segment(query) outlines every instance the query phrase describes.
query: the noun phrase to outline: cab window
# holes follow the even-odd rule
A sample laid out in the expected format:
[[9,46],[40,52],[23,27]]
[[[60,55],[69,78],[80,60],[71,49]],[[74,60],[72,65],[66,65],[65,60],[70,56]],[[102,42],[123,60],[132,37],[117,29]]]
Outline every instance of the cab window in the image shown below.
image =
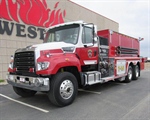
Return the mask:
[[83,44],[90,43],[92,43],[93,36],[92,33],[92,28],[88,27],[84,27],[83,29],[82,36],[82,40]]

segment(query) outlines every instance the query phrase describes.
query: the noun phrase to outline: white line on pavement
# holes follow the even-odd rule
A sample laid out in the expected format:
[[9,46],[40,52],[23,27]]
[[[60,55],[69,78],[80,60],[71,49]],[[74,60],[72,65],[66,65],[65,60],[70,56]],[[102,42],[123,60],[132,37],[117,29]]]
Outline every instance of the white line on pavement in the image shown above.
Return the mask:
[[88,90],[78,89],[78,91],[91,93],[96,94],[101,94],[101,92],[90,91]]
[[25,106],[29,106],[27,107],[33,108],[40,111],[47,113],[50,111],[46,110],[45,110],[35,106],[27,104],[28,103],[24,103],[22,102],[9,97],[2,94],[0,94],[0,96],[4,97],[5,98],[15,102],[21,104]]

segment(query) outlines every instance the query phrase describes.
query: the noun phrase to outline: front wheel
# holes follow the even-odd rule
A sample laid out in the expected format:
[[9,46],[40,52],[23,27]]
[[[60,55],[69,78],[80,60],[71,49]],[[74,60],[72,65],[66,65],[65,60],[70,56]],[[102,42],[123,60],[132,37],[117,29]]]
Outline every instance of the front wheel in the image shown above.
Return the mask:
[[62,72],[57,74],[52,78],[51,83],[51,87],[49,93],[48,91],[48,96],[50,100],[54,105],[59,106],[66,106],[72,103],[75,99],[77,95],[78,88],[78,84],[76,78],[72,73],[66,72]]
[[132,67],[130,65],[128,68],[127,76],[125,78],[124,82],[128,83],[131,82],[133,75]]
[[22,97],[31,97],[35,95],[37,91],[30,90],[17,87],[13,86],[13,88],[16,93],[17,94]]

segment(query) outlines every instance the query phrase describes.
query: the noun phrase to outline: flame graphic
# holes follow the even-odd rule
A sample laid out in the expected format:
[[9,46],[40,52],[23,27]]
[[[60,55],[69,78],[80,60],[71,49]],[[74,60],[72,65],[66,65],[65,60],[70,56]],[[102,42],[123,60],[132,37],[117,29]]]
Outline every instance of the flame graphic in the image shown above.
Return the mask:
[[66,11],[64,10],[58,9],[59,2],[57,2],[54,6],[53,10],[52,10],[49,8],[47,6],[46,0],[0,0],[0,19],[5,19],[11,21],[15,21],[19,23],[22,21],[23,22],[26,24],[31,25],[42,27],[47,27],[55,25],[60,23],[64,23],[64,18],[66,15]]

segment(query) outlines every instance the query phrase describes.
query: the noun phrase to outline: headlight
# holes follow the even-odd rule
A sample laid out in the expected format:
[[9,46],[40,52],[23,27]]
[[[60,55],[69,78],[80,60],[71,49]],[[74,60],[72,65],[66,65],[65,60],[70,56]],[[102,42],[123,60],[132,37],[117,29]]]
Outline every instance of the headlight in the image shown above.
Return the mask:
[[9,64],[9,68],[13,69],[13,62],[12,60]]
[[37,65],[37,71],[42,70],[44,70],[48,68],[50,63],[48,62],[38,62]]

